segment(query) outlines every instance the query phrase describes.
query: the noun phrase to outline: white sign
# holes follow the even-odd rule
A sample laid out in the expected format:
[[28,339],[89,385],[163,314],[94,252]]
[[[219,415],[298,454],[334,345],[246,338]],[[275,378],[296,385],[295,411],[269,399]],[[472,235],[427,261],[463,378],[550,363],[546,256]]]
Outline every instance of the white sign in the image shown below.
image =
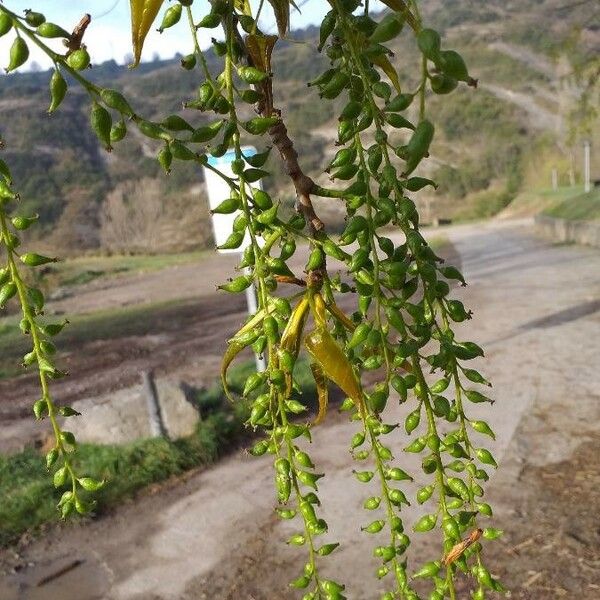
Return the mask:
[[[209,208],[213,210],[224,200],[230,197],[231,191],[227,182],[213,171],[204,166],[204,174],[208,195]],[[223,245],[232,232],[234,220],[241,211],[236,211],[231,214],[212,214],[212,223],[215,242],[217,246]],[[235,151],[231,150],[219,157],[208,156],[208,164],[229,177],[235,177],[230,166],[235,157]],[[221,253],[241,253],[250,243],[250,238],[247,231],[246,235],[240,247],[232,250],[217,250]],[[256,154],[256,148],[248,146],[240,148],[244,156],[251,156]],[[262,189],[259,181],[253,186],[258,189]]]

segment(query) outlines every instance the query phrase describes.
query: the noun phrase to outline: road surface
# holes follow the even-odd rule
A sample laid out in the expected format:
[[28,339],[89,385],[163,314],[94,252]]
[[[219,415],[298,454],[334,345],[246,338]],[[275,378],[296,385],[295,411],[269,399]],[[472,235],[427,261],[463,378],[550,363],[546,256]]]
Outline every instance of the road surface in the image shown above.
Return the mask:
[[[590,459],[600,444],[600,372],[598,368],[600,341],[600,252],[587,248],[553,245],[535,238],[530,220],[449,227],[445,232],[459,254],[469,286],[455,291],[474,312],[473,320],[461,327],[459,335],[483,345],[487,356],[477,364],[494,383],[495,406],[468,406],[472,417],[485,417],[497,432],[497,442],[491,446],[501,466],[489,483],[489,499],[496,505],[496,522],[506,530],[506,540],[490,547],[490,567],[513,587],[513,598],[600,598],[600,532],[585,523],[569,496],[586,503],[586,513],[600,509],[600,498],[585,487],[598,470]],[[238,451],[212,468],[190,476],[186,481],[146,496],[89,525],[64,528],[24,547],[14,556],[5,553],[4,565],[17,568],[0,582],[0,597],[7,600],[272,600],[292,597],[285,584],[301,570],[305,553],[282,543],[293,530],[289,522],[279,522],[273,515],[272,474],[267,460],[248,458]],[[334,413],[314,432],[313,460],[327,475],[319,489],[329,527],[328,539],[342,542],[341,548],[323,562],[326,572],[345,581],[351,600],[371,600],[379,597],[380,586],[372,576],[377,562],[369,557],[377,538],[359,533],[357,524],[371,520],[360,507],[369,489],[353,479],[348,444],[357,427]],[[414,473],[419,473],[414,456],[401,453],[404,443],[400,435],[393,446],[399,464]],[[417,539],[412,550],[422,560],[439,558],[435,549]],[[405,412],[396,407],[386,421],[401,420]],[[65,569],[64,575],[40,585],[47,575]],[[408,524],[413,520],[417,509],[402,510]],[[405,488],[413,495],[415,486]]]

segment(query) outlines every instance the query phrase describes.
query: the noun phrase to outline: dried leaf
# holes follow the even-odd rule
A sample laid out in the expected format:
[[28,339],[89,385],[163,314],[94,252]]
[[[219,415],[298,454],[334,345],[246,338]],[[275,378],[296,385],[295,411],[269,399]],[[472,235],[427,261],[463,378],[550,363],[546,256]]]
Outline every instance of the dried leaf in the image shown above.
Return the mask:
[[279,37],[285,38],[289,27],[290,11],[290,0],[268,0],[273,9],[277,25]]
[[130,0],[132,32],[132,41],[134,53],[134,62],[130,67],[134,67],[139,64],[144,41],[162,5],[164,0]]
[[328,403],[328,387],[327,380],[324,373],[319,364],[313,362],[310,366],[316,384],[319,406],[318,413],[312,425],[317,425],[322,422],[326,414]]
[[271,73],[271,57],[273,49],[279,37],[273,35],[251,34],[246,37],[245,41],[246,47],[255,67],[264,72],[265,73]]

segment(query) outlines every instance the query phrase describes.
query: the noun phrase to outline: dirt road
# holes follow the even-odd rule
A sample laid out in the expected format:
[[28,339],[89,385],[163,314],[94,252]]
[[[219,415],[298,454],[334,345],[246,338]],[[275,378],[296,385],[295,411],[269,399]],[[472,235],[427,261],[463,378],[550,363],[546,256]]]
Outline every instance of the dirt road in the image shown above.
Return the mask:
[[[446,233],[461,256],[463,271],[471,285],[457,292],[476,315],[463,330],[487,350],[480,366],[494,383],[495,407],[469,406],[473,417],[485,415],[499,435],[493,449],[502,467],[489,483],[489,499],[496,507],[495,525],[507,531],[503,541],[490,546],[489,563],[513,590],[512,598],[536,600],[560,598],[600,598],[600,491],[597,458],[600,447],[600,372],[597,353],[600,336],[600,252],[585,248],[549,245],[534,238],[529,222],[500,222],[449,228]],[[281,542],[294,529],[273,518],[272,477],[267,460],[249,459],[238,452],[211,469],[191,476],[186,482],[149,495],[88,526],[66,527],[18,550],[19,555],[4,554],[4,566],[16,569],[0,582],[0,597],[7,600],[272,600],[292,597],[285,584],[301,570],[303,551],[291,550]],[[360,507],[368,490],[353,480],[348,445],[356,426],[331,413],[326,424],[315,431],[313,459],[328,474],[320,488],[331,538],[343,546],[323,563],[327,572],[344,580],[351,600],[371,600],[379,597],[380,585],[371,577],[376,563],[366,558],[378,539],[360,534],[356,524],[368,519]],[[412,549],[420,560],[438,558],[436,550],[417,540]],[[414,457],[401,454],[402,440],[394,445],[401,466],[418,474]],[[44,583],[46,575],[65,569],[63,576]],[[402,512],[409,524],[415,516],[414,508]],[[402,410],[396,409],[388,421],[402,419]]]

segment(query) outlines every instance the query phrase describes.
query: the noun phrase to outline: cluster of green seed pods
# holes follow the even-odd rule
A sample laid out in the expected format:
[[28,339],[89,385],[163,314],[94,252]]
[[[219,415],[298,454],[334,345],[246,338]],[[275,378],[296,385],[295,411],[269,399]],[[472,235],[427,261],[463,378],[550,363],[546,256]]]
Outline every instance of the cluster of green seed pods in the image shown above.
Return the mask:
[[[287,543],[307,550],[307,561],[291,585],[305,600],[346,599],[345,585],[321,575],[321,559],[333,553],[339,544],[318,539],[329,531],[320,511],[319,485],[322,475],[308,453],[315,426],[327,418],[329,382],[347,395],[340,408],[356,426],[349,448],[356,465],[352,475],[365,490],[365,520],[355,528],[378,542],[371,552],[379,560],[372,595],[383,600],[456,599],[455,577],[469,577],[472,600],[504,590],[483,563],[484,544],[502,533],[484,523],[493,515],[482,489],[497,461],[480,440],[495,435],[487,422],[469,416],[471,403],[492,403],[482,390],[489,382],[466,363],[484,355],[478,344],[457,340],[452,325],[472,318],[464,303],[450,297],[452,284],[465,284],[462,274],[438,258],[419,231],[419,215],[412,194],[436,183],[415,173],[431,151],[435,125],[426,113],[427,95],[449,93],[461,83],[476,85],[457,52],[443,49],[440,34],[422,26],[416,1],[384,0],[389,12],[373,16],[355,0],[333,0],[320,28],[318,49],[330,59],[329,67],[309,84],[314,102],[335,100],[340,107],[335,154],[326,168],[335,190],[307,184],[279,113],[273,105],[271,56],[278,37],[262,32],[248,2],[215,0],[199,19],[190,0],[170,3],[161,18],[159,32],[187,21],[193,49],[181,59],[182,68],[199,77],[196,94],[183,102],[183,111],[153,122],[137,114],[119,91],[100,88],[83,76],[91,60],[84,47],[63,55],[49,49],[42,40],[69,37],[66,31],[32,11],[21,17],[0,5],[0,36],[15,30],[8,71],[20,67],[28,58],[26,39],[34,41],[56,64],[50,82],[50,114],[59,108],[68,93],[66,73],[90,95],[90,125],[105,149],[116,148],[132,126],[159,146],[157,160],[168,174],[174,160],[192,161],[216,172],[227,184],[230,192],[212,212],[236,215],[231,233],[220,249],[241,250],[240,272],[218,287],[225,293],[240,293],[255,284],[260,307],[228,342],[221,373],[225,394],[236,402],[228,386],[227,370],[236,357],[247,347],[266,358],[267,369],[248,376],[241,395],[249,410],[248,426],[261,433],[250,454],[271,456],[279,517],[299,525]],[[44,297],[16,275],[18,233],[35,221],[35,216],[3,217],[3,242],[8,250],[9,265],[0,276],[0,306],[18,295],[23,308],[22,330],[33,337],[34,349],[23,362],[38,364],[44,397],[36,405],[36,416],[49,416],[57,432],[57,445],[48,456],[49,467],[62,460],[54,474],[57,487],[71,481],[73,490],[61,499],[62,514],[89,508],[77,490],[93,491],[103,484],[74,474],[71,465],[72,435],[59,429],[46,381],[62,373],[54,367],[52,337],[64,324],[39,324]],[[262,189],[272,145],[276,146],[299,196],[299,214],[287,215],[278,200]],[[403,90],[392,48],[395,39],[409,30],[416,39],[418,86]],[[347,222],[340,235],[330,235],[306,210],[313,193],[344,204]],[[297,362],[301,353],[308,357],[317,388],[318,412],[312,423],[299,392]],[[210,72],[197,32],[222,27],[223,39],[212,39],[212,53],[223,60],[220,74]],[[132,2],[136,62],[151,21],[141,2]],[[438,535],[439,551],[424,561],[411,556],[411,535]],[[15,201],[7,166],[0,162],[0,195],[2,210]],[[298,239],[309,243],[309,254],[303,270],[291,267]],[[235,156],[228,174],[217,171],[209,159],[233,150]],[[289,4],[272,3],[281,36],[289,24]],[[411,527],[405,525],[401,511],[408,505],[423,506],[419,517]],[[22,263],[33,267],[54,259],[29,252],[19,256]],[[407,472],[403,454],[419,455],[422,474]],[[353,297],[356,309],[347,316],[335,302],[340,295]],[[388,417],[392,403],[399,403],[405,416],[402,424]],[[246,141],[265,148],[256,154],[244,155]],[[413,495],[409,483],[429,478]],[[344,264],[336,273],[327,264],[331,258]],[[152,21],[162,3],[153,1]],[[252,105],[257,114],[250,119],[246,109]],[[63,416],[74,414],[65,406]]]
[[19,325],[23,334],[31,338],[32,347],[23,357],[22,364],[24,368],[38,368],[42,396],[32,405],[36,419],[49,418],[55,435],[54,446],[46,453],[46,465],[49,471],[53,471],[53,480],[56,488],[70,487],[63,493],[58,506],[64,518],[72,512],[86,514],[93,509],[94,501],[89,499],[86,492],[94,492],[102,487],[103,482],[76,475],[73,466],[73,458],[77,445],[74,434],[60,426],[58,419],[72,417],[80,414],[68,406],[57,406],[51,397],[50,388],[51,381],[65,376],[66,372],[56,365],[56,347],[52,339],[60,333],[67,323],[48,320],[44,318],[45,297],[41,290],[28,283],[29,278],[21,272],[19,265],[32,268],[54,262],[58,259],[33,252],[19,252],[21,241],[19,234],[27,229],[37,221],[38,215],[19,215],[19,195],[13,190],[11,171],[3,161],[0,179],[0,241],[5,250],[6,262],[0,269],[0,309],[4,309],[10,301],[20,302],[22,316]]

